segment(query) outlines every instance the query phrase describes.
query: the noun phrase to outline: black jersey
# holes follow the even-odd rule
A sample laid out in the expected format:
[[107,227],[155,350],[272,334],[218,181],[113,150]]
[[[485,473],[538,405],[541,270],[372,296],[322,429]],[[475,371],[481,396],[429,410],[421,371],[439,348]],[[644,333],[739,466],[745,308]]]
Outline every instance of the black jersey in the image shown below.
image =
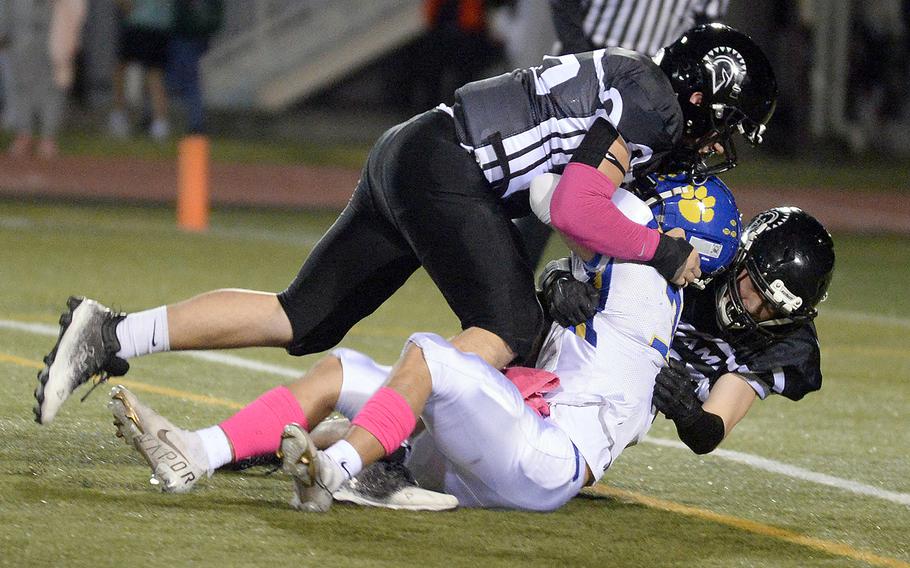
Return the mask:
[[682,111],[669,81],[657,65],[646,56],[623,49],[608,49],[557,57],[546,57],[542,65],[467,84],[456,91],[453,112],[460,141],[474,156],[488,181],[506,198],[527,189],[532,179],[541,173],[560,172],[595,120],[601,116],[611,121],[628,144],[632,153],[632,170],[636,176],[651,169],[672,150],[681,137],[683,125]]
[[720,280],[715,279],[705,290],[686,289],[684,310],[672,344],[671,355],[685,362],[694,379],[698,382],[698,395],[701,400],[706,400],[710,389],[720,376],[727,373],[735,373],[743,377],[762,400],[774,392],[796,401],[821,387],[820,349],[814,324],[808,323],[786,338],[759,349],[735,348],[724,340],[715,316],[715,292]]

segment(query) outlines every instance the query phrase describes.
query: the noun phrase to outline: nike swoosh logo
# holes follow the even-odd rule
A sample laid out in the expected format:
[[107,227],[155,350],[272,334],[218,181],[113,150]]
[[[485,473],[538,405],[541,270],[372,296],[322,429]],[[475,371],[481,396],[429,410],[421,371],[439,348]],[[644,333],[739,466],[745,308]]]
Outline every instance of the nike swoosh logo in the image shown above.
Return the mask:
[[188,464],[190,461],[168,438],[169,430],[162,429],[158,431],[157,436],[162,442],[172,449],[184,459]]
[[157,321],[153,321],[153,332],[151,341],[152,347],[156,347],[157,345],[156,340],[155,342],[156,333]]
[[347,476],[348,479],[352,479],[353,477],[347,467],[347,463],[346,461],[342,461],[339,465],[344,471]]

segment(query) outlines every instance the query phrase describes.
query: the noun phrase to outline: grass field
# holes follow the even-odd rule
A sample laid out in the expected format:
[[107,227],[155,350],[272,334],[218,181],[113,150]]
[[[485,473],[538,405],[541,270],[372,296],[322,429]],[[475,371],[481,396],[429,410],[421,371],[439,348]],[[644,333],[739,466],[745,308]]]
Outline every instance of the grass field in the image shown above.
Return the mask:
[[[266,476],[263,470],[220,474],[188,496],[164,495],[148,484],[149,471],[133,450],[114,437],[104,387],[79,405],[80,390],[49,427],[35,425],[31,411],[35,375],[54,340],[57,319],[68,294],[84,294],[128,311],[150,307],[214,288],[230,286],[269,290],[283,289],[310,248],[332,220],[332,215],[239,210],[215,211],[212,229],[202,236],[177,232],[168,209],[0,201],[0,534],[0,566],[214,565],[227,566],[504,566],[513,565],[644,566],[910,566],[910,429],[906,412],[910,401],[910,303],[901,292],[906,285],[908,238],[836,235],[839,269],[819,320],[825,379],[823,390],[796,404],[777,397],[759,403],[717,453],[702,458],[680,448],[671,425],[659,418],[648,442],[627,451],[601,484],[554,514],[462,510],[446,513],[407,513],[337,506],[327,515],[305,515],[289,509],[290,483],[280,474]],[[205,361],[190,354],[165,354],[134,361],[126,383],[146,401],[183,426],[200,427],[216,422],[266,389],[313,364],[314,357],[295,359],[277,349],[220,353],[236,357]],[[385,306],[355,328],[344,343],[391,364],[409,332],[421,329],[453,334],[458,325],[426,276],[420,272]]]

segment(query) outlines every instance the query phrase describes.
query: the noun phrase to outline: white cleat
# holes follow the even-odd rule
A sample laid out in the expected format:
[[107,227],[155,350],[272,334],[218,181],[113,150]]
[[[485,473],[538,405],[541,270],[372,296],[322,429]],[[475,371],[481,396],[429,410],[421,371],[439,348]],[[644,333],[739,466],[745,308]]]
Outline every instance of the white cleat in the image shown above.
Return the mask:
[[402,463],[381,461],[373,464],[345,483],[333,494],[334,499],[341,502],[347,502],[360,505],[398,510],[425,511],[441,511],[455,509],[459,504],[457,498],[448,494],[431,491],[420,487],[407,468]]
[[289,424],[284,429],[278,454],[282,461],[282,471],[293,478],[295,492],[290,505],[298,510],[310,512],[328,512],[332,503],[332,492],[329,487],[340,484],[340,480],[327,486],[324,477],[334,477],[329,459],[323,453],[318,451],[308,433],[296,424]]
[[150,408],[142,404],[134,394],[124,387],[119,385],[112,389],[110,406],[118,432],[118,437],[123,437],[127,443],[132,444],[152,469],[153,479],[159,481],[164,492],[184,493],[190,490],[201,478],[210,476],[208,458],[197,435],[177,427]]
[[76,388],[87,382],[92,376],[100,375],[102,382],[109,376],[121,376],[128,371],[129,363],[116,355],[120,348],[116,335],[116,326],[126,315],[115,313],[95,301],[83,298],[69,297],[67,304],[68,311],[62,314],[60,320],[60,333],[53,349],[44,359],[45,366],[38,374],[38,384],[34,392],[37,403],[34,408],[36,421],[44,425],[53,420],[60,408]]

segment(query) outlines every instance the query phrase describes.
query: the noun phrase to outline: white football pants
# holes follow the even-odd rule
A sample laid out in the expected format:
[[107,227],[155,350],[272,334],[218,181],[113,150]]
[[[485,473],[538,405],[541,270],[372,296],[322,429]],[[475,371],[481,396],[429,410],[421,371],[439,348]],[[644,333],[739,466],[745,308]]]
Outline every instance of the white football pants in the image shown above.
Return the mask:
[[[421,348],[432,377],[432,391],[422,415],[427,432],[417,438],[407,464],[423,487],[456,495],[461,506],[549,511],[559,508],[578,493],[584,482],[585,462],[566,433],[550,421],[539,416],[525,404],[517,388],[500,372],[475,355],[462,353],[435,334],[415,334],[408,340]],[[387,380],[390,367],[380,365],[362,353],[347,349],[332,351],[343,363],[343,386],[336,409],[352,420],[366,402]]]

